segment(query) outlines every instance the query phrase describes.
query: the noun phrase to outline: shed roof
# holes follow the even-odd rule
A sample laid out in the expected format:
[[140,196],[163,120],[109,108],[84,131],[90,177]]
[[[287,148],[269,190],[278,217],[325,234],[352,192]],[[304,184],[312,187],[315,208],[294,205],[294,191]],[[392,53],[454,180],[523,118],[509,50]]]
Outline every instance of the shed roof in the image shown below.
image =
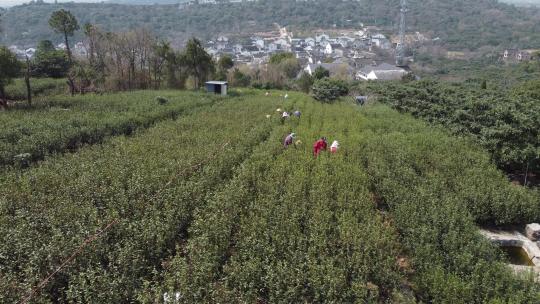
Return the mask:
[[206,84],[209,84],[222,85],[228,84],[228,82],[226,81],[207,81]]
[[361,69],[361,73],[362,72],[366,74],[370,73],[371,71],[378,72],[406,72],[403,68],[393,65],[386,63],[382,63],[376,66],[367,66]]

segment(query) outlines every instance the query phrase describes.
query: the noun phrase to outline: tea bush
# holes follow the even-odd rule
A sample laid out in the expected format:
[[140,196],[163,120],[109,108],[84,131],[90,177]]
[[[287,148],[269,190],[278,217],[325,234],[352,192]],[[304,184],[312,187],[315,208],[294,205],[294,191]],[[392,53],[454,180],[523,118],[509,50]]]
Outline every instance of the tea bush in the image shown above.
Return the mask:
[[312,87],[312,91],[313,97],[317,100],[328,103],[334,101],[340,97],[348,94],[348,84],[341,80],[325,77],[315,81]]
[[[518,224],[539,219],[539,200],[535,192],[512,184],[492,165],[488,154],[469,140],[451,137],[445,132],[378,104],[361,108],[342,102],[322,104],[300,93],[289,93],[289,98],[278,97],[281,92],[249,92],[234,98],[212,97],[222,101],[200,107],[177,120],[161,122],[130,137],[116,136],[99,145],[85,147],[72,154],[54,156],[27,170],[11,168],[0,174],[0,302],[16,302],[50,272],[57,268],[84,239],[114,219],[120,221],[84,250],[69,266],[61,270],[36,296],[36,303],[158,303],[175,298],[181,303],[521,303],[539,303],[540,286],[512,274],[495,247],[477,233],[477,224]],[[337,154],[324,153],[314,159],[310,145],[320,136],[340,140],[341,148]],[[283,149],[282,138],[292,131],[298,135],[296,145]],[[302,110],[302,116],[281,120],[275,108],[287,111]],[[161,94],[171,101],[163,107],[174,104],[180,93]],[[145,100],[156,106],[153,97]]]
[[[494,162],[502,169],[511,174],[518,173],[522,175],[533,173],[537,175],[540,171],[540,133],[540,105],[537,98],[537,85],[534,81],[521,83],[511,90],[506,90],[501,86],[485,89],[473,82],[454,83],[450,84],[438,81],[425,80],[406,83],[379,83],[371,82],[360,86],[360,90],[368,94],[377,95],[379,100],[402,112],[406,112],[432,123],[441,125],[454,134],[473,138],[476,142],[489,151]],[[525,181],[524,177],[520,179],[521,183]]]
[[192,93],[179,94],[168,92],[165,96],[170,96],[171,102],[165,105],[158,105],[154,100],[156,93],[152,92],[138,92],[98,96],[94,95],[78,96],[73,98],[67,97],[50,97],[50,101],[38,105],[34,108],[14,109],[9,111],[0,112],[0,128],[4,131],[0,132],[0,167],[13,164],[15,155],[26,153],[31,155],[31,161],[41,160],[48,155],[76,149],[83,145],[103,142],[107,137],[119,135],[128,135],[140,128],[146,128],[161,120],[175,118],[183,113],[188,113],[197,107],[211,105],[217,99]]
[[[31,83],[32,93],[33,97],[41,97],[54,95],[66,93],[67,87],[66,79],[42,78],[31,78]],[[27,97],[26,85],[23,79],[19,78],[14,80],[12,84],[6,86],[6,95],[8,99],[13,100],[25,100]]]
[[382,107],[368,108],[364,109],[364,141],[359,149],[362,162],[370,177],[373,189],[380,197],[381,203],[391,214],[416,273],[413,278],[419,299],[424,302],[437,303],[537,303],[540,299],[540,288],[535,283],[519,280],[508,274],[509,268],[503,264],[493,245],[478,234],[475,222],[487,224],[521,224],[540,219],[539,199],[534,192],[512,184],[490,162],[488,154],[467,141],[449,137],[444,132],[430,128],[423,124]]
[[[16,303],[21,297],[70,255],[84,239],[113,219],[120,220],[111,230],[93,243],[67,267],[57,274],[36,297],[38,303],[67,302],[86,302],[117,303],[136,298],[137,291],[161,269],[166,258],[175,252],[175,248],[186,236],[186,229],[191,221],[193,208],[204,203],[205,196],[231,177],[232,172],[271,131],[272,123],[263,116],[277,107],[278,97],[252,101],[241,97],[175,121],[164,122],[132,137],[117,137],[102,145],[87,147],[77,153],[54,157],[24,172],[13,170],[0,175],[0,249],[0,303]],[[253,115],[245,116],[246,107]]]
[[[346,303],[384,300],[392,294],[400,294],[398,287],[402,276],[396,264],[396,257],[399,253],[396,231],[386,225],[372,203],[366,174],[358,167],[350,167],[357,157],[352,153],[359,140],[360,129],[351,122],[356,114],[348,105],[332,106],[312,103],[305,100],[300,107],[303,111],[301,120],[278,128],[269,141],[263,145],[240,167],[235,178],[196,212],[187,245],[182,247],[167,272],[164,287],[155,294],[180,292],[182,303],[217,302],[227,303],[238,302],[286,302],[290,303],[309,302],[329,302]],[[346,148],[339,154],[322,156],[315,160],[311,153],[311,141],[322,135],[339,139]],[[277,144],[289,130],[296,131],[300,139],[308,144],[285,150]]]

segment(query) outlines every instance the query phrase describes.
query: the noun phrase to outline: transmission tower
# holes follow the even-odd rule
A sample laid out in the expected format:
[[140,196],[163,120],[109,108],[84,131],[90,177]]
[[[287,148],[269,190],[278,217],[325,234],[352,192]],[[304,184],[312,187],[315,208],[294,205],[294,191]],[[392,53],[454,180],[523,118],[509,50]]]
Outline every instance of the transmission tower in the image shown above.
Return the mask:
[[396,48],[396,66],[404,66],[406,65],[405,58],[405,42],[406,20],[406,14],[408,10],[407,7],[407,0],[401,0],[400,16],[399,33],[399,40],[398,44]]

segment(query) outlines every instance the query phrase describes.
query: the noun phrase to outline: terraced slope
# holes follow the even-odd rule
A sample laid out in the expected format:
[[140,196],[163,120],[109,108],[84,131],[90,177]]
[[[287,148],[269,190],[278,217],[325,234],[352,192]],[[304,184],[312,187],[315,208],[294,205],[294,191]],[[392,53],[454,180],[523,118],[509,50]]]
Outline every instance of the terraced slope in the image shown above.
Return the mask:
[[[38,303],[157,303],[165,301],[183,303],[329,303],[416,303],[537,303],[540,298],[540,286],[513,276],[502,261],[499,251],[478,235],[476,223],[515,224],[539,219],[539,201],[533,192],[509,183],[480,148],[378,104],[361,109],[348,103],[319,104],[306,95],[291,93],[286,101],[275,92],[267,97],[261,92],[244,92],[171,121],[161,122],[130,137],[117,136],[100,145],[86,146],[75,153],[54,156],[25,171],[12,168],[0,175],[0,283],[0,302],[16,302],[67,259],[84,240],[110,223],[110,227],[63,268],[32,297]],[[339,154],[325,153],[314,159],[310,144],[320,136],[341,141]],[[303,116],[282,121],[274,109],[301,110]],[[288,132],[298,133],[298,145],[284,149],[281,142]]]

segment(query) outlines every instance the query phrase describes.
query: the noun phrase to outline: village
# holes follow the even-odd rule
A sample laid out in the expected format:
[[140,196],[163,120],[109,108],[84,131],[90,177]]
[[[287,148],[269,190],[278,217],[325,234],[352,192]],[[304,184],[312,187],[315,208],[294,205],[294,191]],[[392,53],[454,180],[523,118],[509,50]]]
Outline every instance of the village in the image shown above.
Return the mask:
[[[411,72],[409,64],[414,62],[414,56],[407,56],[404,63],[398,64],[395,59],[399,39],[397,35],[391,36],[383,34],[383,29],[373,26],[363,26],[359,29],[337,30],[315,30],[311,36],[298,37],[286,28],[276,25],[276,30],[272,31],[255,33],[246,37],[232,36],[221,34],[211,40],[205,42],[205,49],[217,62],[220,58],[226,55],[231,57],[237,66],[244,65],[253,69],[261,67],[268,63],[272,55],[280,53],[292,53],[300,64],[302,68],[298,76],[305,72],[311,76],[318,67],[328,70],[331,76],[347,80],[399,80]],[[504,50],[500,55],[500,61],[508,63],[517,63],[533,59],[534,50],[522,50],[513,48]],[[409,48],[436,44],[440,38],[432,38],[418,32],[404,35],[406,44]],[[32,59],[37,49],[33,47],[25,48],[13,45],[8,48],[21,60]],[[83,41],[78,41],[70,49],[75,57],[86,57],[88,53],[87,44]],[[460,52],[448,52],[447,58],[460,59],[455,54]],[[63,42],[55,46],[57,50],[65,50],[66,46]]]
[[[381,33],[374,27],[364,27],[359,30],[342,30],[331,35],[322,30],[311,37],[297,37],[285,27],[279,27],[279,30],[273,32],[257,33],[246,39],[232,39],[224,35],[220,35],[214,40],[207,41],[206,46],[207,52],[217,59],[225,55],[231,56],[237,64],[243,64],[253,67],[261,66],[267,63],[273,54],[286,52],[294,54],[302,67],[302,71],[312,75],[316,68],[321,66],[330,72],[331,76],[335,76],[345,79],[370,80],[391,80],[400,79],[409,71],[404,67],[397,67],[393,61],[397,42]],[[413,39],[420,43],[428,39],[417,32]]]
[[[374,26],[364,26],[360,29],[332,31],[319,30],[311,36],[303,37],[297,37],[285,27],[278,27],[278,31],[258,33],[242,39],[237,37],[233,38],[223,35],[218,35],[215,39],[206,42],[206,50],[217,60],[225,55],[231,56],[236,64],[243,64],[255,68],[268,63],[269,59],[273,54],[286,52],[291,53],[297,58],[302,67],[302,72],[312,75],[316,68],[321,67],[329,71],[331,76],[351,80],[398,80],[410,72],[409,64],[414,62],[414,56],[407,56],[405,64],[397,65],[395,61],[396,50],[399,42],[399,36],[390,36],[383,34],[381,29]],[[533,59],[534,50],[506,49],[500,53],[500,61],[507,63],[517,63]],[[439,37],[431,38],[419,32],[405,35],[406,44],[410,47],[417,47],[430,44],[435,44],[440,41]],[[447,57],[450,58],[453,52],[448,52]]]

